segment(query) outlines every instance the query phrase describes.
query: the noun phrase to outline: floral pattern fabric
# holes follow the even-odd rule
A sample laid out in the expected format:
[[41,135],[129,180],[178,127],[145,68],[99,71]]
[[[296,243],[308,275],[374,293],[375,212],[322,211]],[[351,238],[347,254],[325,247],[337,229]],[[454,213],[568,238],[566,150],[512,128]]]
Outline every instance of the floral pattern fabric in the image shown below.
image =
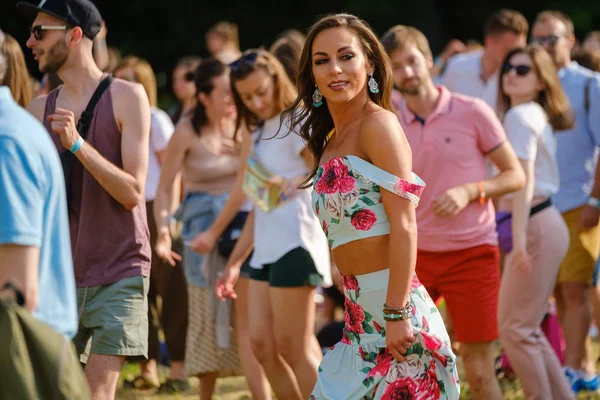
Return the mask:
[[327,353],[320,366],[318,380],[310,400],[376,400],[406,400],[410,399],[429,400],[440,399],[457,400],[460,392],[456,364],[456,358],[451,349],[450,342],[441,317],[431,298],[415,275],[411,287],[410,302],[413,314],[411,320],[417,340],[405,355],[408,360],[400,363],[394,359],[385,344],[385,325],[382,310],[387,291],[388,269],[367,275],[344,277],[345,307],[345,326],[342,340]]
[[[412,308],[411,321],[417,340],[405,355],[408,361],[397,362],[386,347],[383,311],[389,277],[389,269],[369,274],[344,277],[345,307],[345,326],[342,340],[327,353],[319,368],[317,383],[309,400],[397,400],[404,399],[433,400],[437,399],[454,400],[459,398],[459,387],[455,356],[452,352],[449,339],[442,319],[434,303],[415,275],[412,281],[409,300]],[[390,225],[382,203],[381,188],[389,191],[407,199],[417,206],[425,185],[419,177],[413,174],[414,183],[398,178],[355,156],[333,158],[319,168],[313,185],[312,204],[332,249],[345,243],[368,237],[389,234]]]
[[425,186],[424,182],[417,176],[413,174],[414,183],[398,178],[355,156],[347,156],[334,158],[319,168],[313,184],[313,206],[315,213],[320,220],[322,227],[328,238],[330,247],[333,248],[353,240],[389,233],[389,222],[383,208],[381,196],[381,187],[410,201],[416,206]]

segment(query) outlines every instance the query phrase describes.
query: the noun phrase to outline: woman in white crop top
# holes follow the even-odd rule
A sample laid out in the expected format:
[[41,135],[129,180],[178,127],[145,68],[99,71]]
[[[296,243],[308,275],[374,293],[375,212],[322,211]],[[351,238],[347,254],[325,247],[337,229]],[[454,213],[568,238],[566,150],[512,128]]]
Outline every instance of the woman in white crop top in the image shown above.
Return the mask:
[[[308,398],[316,380],[321,351],[314,334],[315,314],[314,294],[317,285],[331,286],[330,256],[326,238],[312,210],[309,189],[296,189],[307,177],[313,162],[311,155],[300,137],[290,132],[285,125],[280,129],[280,113],[295,100],[296,91],[279,61],[265,50],[247,50],[239,60],[231,64],[232,89],[238,112],[237,126],[242,138],[242,164],[235,188],[220,214],[208,230],[196,237],[192,245],[199,252],[207,251],[213,246],[247,195],[255,205],[231,255],[226,269],[216,288],[218,295],[223,298],[237,298],[234,287],[243,264],[253,248],[249,263],[251,268],[248,300],[250,337],[254,354],[262,366],[277,398],[299,400]],[[255,192],[249,192],[247,181],[258,165],[272,176],[271,183],[254,185]],[[259,201],[271,184],[282,188],[286,202]]]
[[499,109],[504,115],[504,128],[526,174],[526,184],[524,188],[500,200],[497,220],[500,245],[507,254],[500,289],[498,318],[500,338],[506,354],[520,381],[527,398],[562,399],[574,398],[558,359],[548,341],[544,339],[540,329],[555,283],[560,264],[568,248],[569,236],[567,228],[561,215],[549,199],[559,188],[558,168],[555,158],[556,144],[553,132],[572,128],[569,102],[561,87],[555,67],[550,57],[542,47],[532,46],[526,48],[513,50],[506,57],[502,67],[499,95]]

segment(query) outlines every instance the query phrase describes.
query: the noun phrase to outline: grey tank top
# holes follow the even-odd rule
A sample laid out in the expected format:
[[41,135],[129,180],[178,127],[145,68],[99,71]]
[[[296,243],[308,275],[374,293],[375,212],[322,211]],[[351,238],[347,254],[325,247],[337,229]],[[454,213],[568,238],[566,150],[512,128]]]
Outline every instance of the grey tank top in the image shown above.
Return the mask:
[[[76,158],[70,176],[72,185],[71,204],[69,211],[69,221],[76,286],[83,287],[107,285],[132,276],[149,276],[151,251],[145,206],[143,201],[132,210],[127,210],[109,194],[83,166]],[[123,168],[121,152],[121,133],[114,116],[112,99],[109,87],[104,93],[97,104],[86,135],[86,142],[92,146],[106,159],[118,167]],[[50,135],[59,153],[67,151],[63,146],[58,135],[53,132],[47,117],[54,113],[60,87],[48,95],[46,103],[43,123]]]

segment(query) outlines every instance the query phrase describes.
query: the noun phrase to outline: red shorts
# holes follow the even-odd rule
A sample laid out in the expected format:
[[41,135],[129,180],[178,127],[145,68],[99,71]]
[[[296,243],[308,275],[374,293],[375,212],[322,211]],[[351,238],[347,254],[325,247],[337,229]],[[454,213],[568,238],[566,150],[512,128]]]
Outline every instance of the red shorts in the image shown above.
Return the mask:
[[482,245],[457,251],[443,252],[431,252],[418,250],[417,256],[416,273],[434,301],[444,297],[453,325],[457,342],[467,343],[488,342],[498,338],[497,310],[500,280],[499,261],[499,251],[497,246],[487,245]]

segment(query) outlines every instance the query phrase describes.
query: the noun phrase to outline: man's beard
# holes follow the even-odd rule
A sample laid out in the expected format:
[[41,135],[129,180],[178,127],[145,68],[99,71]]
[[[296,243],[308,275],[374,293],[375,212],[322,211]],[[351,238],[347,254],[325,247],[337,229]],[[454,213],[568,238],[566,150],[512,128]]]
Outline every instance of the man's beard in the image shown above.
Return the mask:
[[421,93],[421,89],[423,86],[423,82],[420,78],[416,78],[418,79],[418,84],[415,86],[407,87],[404,85],[400,85],[398,86],[398,90],[404,95],[415,96],[420,94]]
[[45,65],[39,67],[42,73],[56,73],[66,62],[68,58],[70,51],[66,44],[62,40],[58,40],[47,52],[46,61]]

